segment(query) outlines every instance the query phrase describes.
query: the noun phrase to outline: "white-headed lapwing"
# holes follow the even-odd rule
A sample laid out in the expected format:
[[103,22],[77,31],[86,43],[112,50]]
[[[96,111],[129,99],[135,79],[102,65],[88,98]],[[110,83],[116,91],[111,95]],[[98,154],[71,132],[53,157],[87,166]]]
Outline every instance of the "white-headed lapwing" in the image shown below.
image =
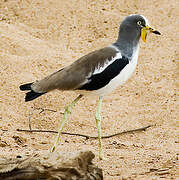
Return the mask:
[[64,126],[66,120],[69,113],[71,112],[72,108],[79,100],[83,95],[97,95],[99,98],[96,114],[96,120],[99,143],[99,158],[102,160],[103,156],[101,140],[101,118],[100,113],[103,96],[110,93],[120,85],[127,81],[136,68],[138,57],[140,36],[145,43],[148,31],[156,34],[160,34],[159,32],[150,27],[148,21],[144,16],[140,15],[130,15],[125,18],[120,25],[119,34],[117,41],[111,45],[98,50],[92,52],[80,58],[69,66],[65,67],[54,73],[46,77],[41,80],[35,81],[31,83],[25,84],[20,86],[20,90],[25,91],[30,91],[26,93],[25,100],[27,102],[35,99],[40,96],[49,92],[56,89],[63,91],[75,91],[80,94],[71,104],[66,107],[63,118],[60,125],[57,136],[56,141],[51,151],[54,151]]

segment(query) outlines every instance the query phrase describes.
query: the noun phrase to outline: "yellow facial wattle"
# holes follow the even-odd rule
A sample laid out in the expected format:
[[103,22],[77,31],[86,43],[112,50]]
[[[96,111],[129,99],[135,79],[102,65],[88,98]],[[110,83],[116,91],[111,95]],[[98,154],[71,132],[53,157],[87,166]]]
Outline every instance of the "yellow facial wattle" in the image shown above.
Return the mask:
[[144,26],[141,30],[141,37],[144,42],[146,42],[147,32],[147,28],[145,27]]

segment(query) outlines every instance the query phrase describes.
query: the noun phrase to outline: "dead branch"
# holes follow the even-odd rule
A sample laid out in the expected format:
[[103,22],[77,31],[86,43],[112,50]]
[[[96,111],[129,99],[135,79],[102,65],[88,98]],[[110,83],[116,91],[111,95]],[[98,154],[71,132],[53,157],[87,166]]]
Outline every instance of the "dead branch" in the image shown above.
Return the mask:
[[102,170],[92,163],[95,156],[91,151],[69,152],[59,152],[49,153],[49,151],[44,151],[42,152],[33,154],[33,155],[25,157],[18,155],[14,158],[6,157],[0,158],[0,179],[13,180],[13,179],[24,180],[35,180],[40,179],[53,180],[51,179],[62,180],[76,179],[81,180],[102,180],[103,178]]
[[[102,136],[103,139],[108,138],[110,138],[116,136],[125,134],[130,133],[145,131],[148,128],[152,126],[150,125],[144,127],[131,130],[128,130],[117,133],[110,135]],[[33,132],[48,133],[58,133],[57,131],[49,130],[34,130],[36,129],[32,130],[18,129],[17,130],[17,131],[24,132]],[[70,135],[72,136],[76,136],[85,137],[87,139],[96,139],[99,137],[95,136],[90,136],[77,133],[74,133],[62,132],[62,134]]]

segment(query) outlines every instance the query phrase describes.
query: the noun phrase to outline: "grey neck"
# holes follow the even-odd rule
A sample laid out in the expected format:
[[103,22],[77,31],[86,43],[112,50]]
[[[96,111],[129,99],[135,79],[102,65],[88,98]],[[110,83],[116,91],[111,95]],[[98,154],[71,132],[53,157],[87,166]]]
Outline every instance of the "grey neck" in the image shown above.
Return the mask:
[[134,48],[135,50],[137,46],[138,46],[140,38],[140,32],[136,30],[135,32],[135,30],[131,31],[130,30],[126,31],[126,30],[124,31],[120,30],[119,35],[117,40],[113,45],[117,46],[117,47],[120,51],[122,55],[122,56],[126,56],[127,58],[131,59],[133,54]]

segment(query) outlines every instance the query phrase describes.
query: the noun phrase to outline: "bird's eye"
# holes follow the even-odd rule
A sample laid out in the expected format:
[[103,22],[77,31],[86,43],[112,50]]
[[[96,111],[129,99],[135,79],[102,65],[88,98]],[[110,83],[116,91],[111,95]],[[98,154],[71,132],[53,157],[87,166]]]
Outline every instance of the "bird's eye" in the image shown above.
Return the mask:
[[138,21],[137,24],[138,25],[140,26],[142,23],[141,21]]

